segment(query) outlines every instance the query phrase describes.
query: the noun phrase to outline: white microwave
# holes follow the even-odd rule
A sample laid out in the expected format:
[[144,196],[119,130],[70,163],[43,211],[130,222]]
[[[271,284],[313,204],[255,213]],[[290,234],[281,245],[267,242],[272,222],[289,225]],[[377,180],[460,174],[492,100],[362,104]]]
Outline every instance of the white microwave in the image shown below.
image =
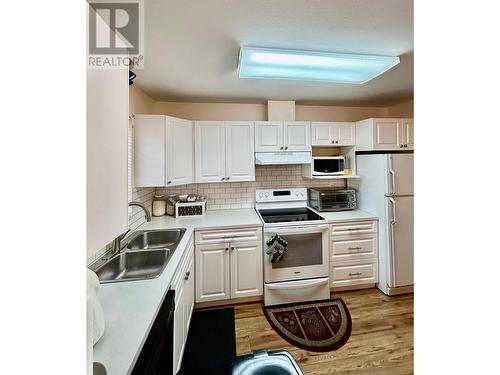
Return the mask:
[[312,176],[323,176],[340,175],[344,174],[345,158],[342,154],[338,156],[316,157],[312,157],[313,169]]

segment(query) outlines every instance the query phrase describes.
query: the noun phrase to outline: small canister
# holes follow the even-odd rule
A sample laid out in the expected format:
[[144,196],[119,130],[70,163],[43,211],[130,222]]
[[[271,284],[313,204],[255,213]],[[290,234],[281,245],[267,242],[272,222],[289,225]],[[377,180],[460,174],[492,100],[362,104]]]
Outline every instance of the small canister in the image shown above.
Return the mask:
[[166,199],[164,195],[155,195],[153,199],[153,216],[161,216],[165,215],[166,211]]
[[175,204],[177,201],[178,200],[177,195],[168,195],[166,202],[166,214],[170,216],[175,216]]

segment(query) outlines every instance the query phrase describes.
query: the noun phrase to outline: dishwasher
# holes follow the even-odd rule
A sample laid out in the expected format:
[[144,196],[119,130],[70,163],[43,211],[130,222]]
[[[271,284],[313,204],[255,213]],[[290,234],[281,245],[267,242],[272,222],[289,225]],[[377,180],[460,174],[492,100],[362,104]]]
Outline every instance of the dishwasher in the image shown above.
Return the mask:
[[173,375],[173,321],[175,305],[175,290],[169,290],[164,300],[151,329],[132,372],[132,375]]

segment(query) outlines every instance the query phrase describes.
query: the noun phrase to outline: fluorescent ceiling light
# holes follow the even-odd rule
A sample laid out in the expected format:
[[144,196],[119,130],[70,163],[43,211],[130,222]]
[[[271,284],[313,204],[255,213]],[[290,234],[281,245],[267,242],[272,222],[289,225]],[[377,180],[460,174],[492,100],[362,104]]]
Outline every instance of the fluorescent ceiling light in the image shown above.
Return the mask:
[[238,70],[240,78],[276,79],[317,81],[327,81],[341,83],[362,84],[380,75],[398,64],[401,60],[396,56],[383,56],[307,51],[249,47],[241,47],[240,52]]

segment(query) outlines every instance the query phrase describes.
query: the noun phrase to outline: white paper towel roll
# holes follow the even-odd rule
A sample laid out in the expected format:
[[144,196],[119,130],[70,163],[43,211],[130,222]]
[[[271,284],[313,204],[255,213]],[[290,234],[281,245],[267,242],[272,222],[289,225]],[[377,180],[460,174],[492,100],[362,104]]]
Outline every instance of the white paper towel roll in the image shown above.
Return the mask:
[[100,285],[99,280],[97,276],[94,272],[87,268],[87,309],[88,313],[87,320],[91,319],[90,320],[90,326],[88,321],[86,326],[91,329],[90,332],[87,332],[87,337],[88,339],[91,333],[92,345],[95,345],[102,336],[104,332],[105,326],[105,322],[101,304],[100,303],[98,296]]

